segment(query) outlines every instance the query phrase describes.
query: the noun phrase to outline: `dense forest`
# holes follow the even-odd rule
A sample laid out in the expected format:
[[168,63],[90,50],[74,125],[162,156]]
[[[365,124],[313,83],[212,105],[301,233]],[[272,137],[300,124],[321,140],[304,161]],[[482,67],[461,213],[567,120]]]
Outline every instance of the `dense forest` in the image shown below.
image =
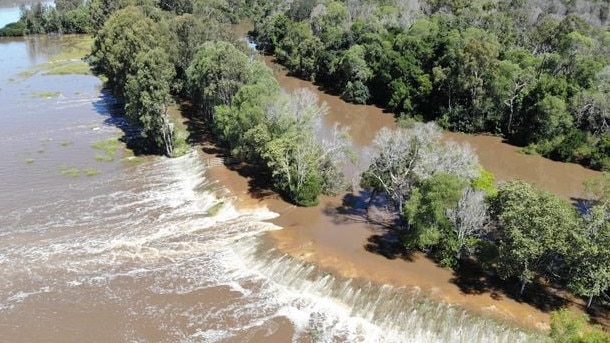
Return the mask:
[[400,0],[368,1],[364,0],[322,1],[308,0],[295,3],[276,1],[256,23],[254,37],[263,51],[274,55],[293,75],[313,81],[351,102],[377,104],[393,112],[403,120],[433,120],[446,129],[464,132],[483,132],[501,135],[512,143],[556,160],[574,162],[600,170],[610,170],[610,131],[607,120],[610,113],[610,33],[608,29],[610,5],[608,1],[462,0],[430,0],[410,1]]
[[[440,264],[457,269],[473,264],[515,287],[516,296],[527,295],[529,285],[536,283],[567,289],[602,309],[609,304],[610,275],[610,173],[586,184],[590,197],[581,212],[561,198],[520,181],[495,185],[493,176],[479,165],[477,157],[469,147],[441,140],[442,128],[502,134],[512,141],[549,156],[586,164],[602,169],[610,168],[610,134],[605,120],[610,110],[608,2],[582,1],[407,1],[375,0],[264,2],[241,0],[90,0],[57,0],[54,6],[35,5],[23,9],[20,21],[4,28],[21,34],[75,32],[87,32],[95,37],[89,61],[96,72],[106,76],[107,85],[124,105],[124,115],[141,130],[140,136],[149,152],[176,157],[178,143],[167,107],[178,99],[189,99],[195,109],[194,117],[205,123],[210,134],[236,158],[257,167],[261,175],[269,175],[273,186],[288,200],[303,206],[317,205],[319,194],[335,194],[346,189],[341,167],[352,159],[348,130],[336,127],[326,140],[317,140],[315,132],[327,110],[314,93],[306,90],[284,91],[258,55],[232,34],[230,24],[247,18],[256,21],[254,35],[259,48],[274,55],[295,75],[313,80],[351,102],[380,104],[398,113],[403,129],[379,131],[372,147],[375,156],[362,173],[361,186],[372,191],[371,199],[381,197],[398,223],[396,228],[406,251],[422,250]],[[563,309],[552,314],[551,337],[557,342],[610,342],[610,335],[588,325],[587,318]]]

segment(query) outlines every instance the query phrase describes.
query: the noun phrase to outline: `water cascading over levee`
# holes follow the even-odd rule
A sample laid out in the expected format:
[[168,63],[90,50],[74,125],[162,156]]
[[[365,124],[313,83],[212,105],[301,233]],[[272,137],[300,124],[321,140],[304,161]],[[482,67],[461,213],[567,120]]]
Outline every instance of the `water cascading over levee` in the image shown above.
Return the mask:
[[256,237],[251,237],[239,241],[233,248],[235,252],[244,262],[245,266],[274,287],[294,297],[281,312],[289,315],[301,330],[303,334],[315,336],[319,342],[441,342],[488,343],[543,342],[547,339],[543,335],[529,333],[500,323],[494,320],[480,317],[454,306],[429,300],[423,296],[418,288],[398,288],[387,285],[378,285],[365,280],[346,278],[335,275],[310,263],[301,261],[279,251]]

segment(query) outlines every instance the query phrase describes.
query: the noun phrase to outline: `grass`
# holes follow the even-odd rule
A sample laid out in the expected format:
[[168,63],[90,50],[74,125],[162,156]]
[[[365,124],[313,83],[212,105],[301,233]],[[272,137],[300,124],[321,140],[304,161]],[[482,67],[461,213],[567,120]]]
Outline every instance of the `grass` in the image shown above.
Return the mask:
[[28,70],[21,72],[18,74],[17,75],[22,78],[26,79],[31,77],[38,73],[38,71],[34,69],[28,69]]
[[60,173],[63,175],[66,175],[75,178],[80,176],[81,170],[75,167],[62,166],[60,169]]
[[85,168],[83,171],[85,175],[89,177],[97,175],[100,173],[99,170],[97,170],[93,168]]
[[93,39],[92,37],[85,36],[81,37],[69,37],[67,41],[62,48],[60,53],[51,56],[47,62],[33,66],[27,70],[17,74],[20,78],[25,79],[29,78],[39,73],[43,75],[92,75],[91,69],[87,63],[83,60],[90,52]]
[[71,74],[92,75],[89,65],[82,60],[91,52],[91,46],[93,42],[93,38],[88,36],[71,38],[68,44],[60,50],[61,52],[50,57],[47,63],[40,65],[41,69],[44,71],[44,75],[67,75]]
[[91,143],[91,147],[97,150],[101,150],[101,153],[95,155],[94,157],[96,161],[103,162],[110,162],[114,161],[116,153],[120,146],[120,143],[116,137]]
[[87,167],[83,169],[80,169],[76,167],[65,166],[65,165],[60,167],[60,173],[63,175],[69,176],[73,178],[76,178],[82,175],[84,175],[88,177],[91,177],[99,174],[101,172],[98,170],[93,168]]
[[64,61],[69,60],[80,60],[85,57],[90,53],[93,42],[93,37],[89,36],[73,36],[68,39],[65,43],[63,48],[62,46],[61,52],[57,54],[50,57],[49,60],[51,63]]
[[69,146],[75,143],[71,141],[63,141],[59,143],[60,146],[65,147]]
[[65,61],[63,62],[59,62],[59,64],[54,65],[49,69],[42,74],[44,75],[92,75],[90,68],[88,64],[82,61]]
[[61,96],[61,92],[42,91],[40,92],[32,92],[31,95],[32,98],[53,98]]
[[114,161],[114,156],[110,155],[102,154],[95,154],[94,159],[99,162],[110,162]]

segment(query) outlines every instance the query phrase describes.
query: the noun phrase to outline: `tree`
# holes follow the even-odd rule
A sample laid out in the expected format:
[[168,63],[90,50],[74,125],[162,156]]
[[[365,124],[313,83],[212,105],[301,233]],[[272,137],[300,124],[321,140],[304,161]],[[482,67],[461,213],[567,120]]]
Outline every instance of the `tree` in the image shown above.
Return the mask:
[[486,193],[469,187],[462,189],[462,194],[454,208],[448,208],[446,214],[452,225],[452,229],[456,242],[456,258],[460,259],[471,254],[477,240],[483,237],[489,231],[487,226],[489,218],[488,211],[488,206],[486,202]]
[[610,244],[610,224],[608,212],[606,207],[602,205],[598,205],[590,208],[580,229],[575,232],[571,251],[567,254],[567,263],[569,267],[568,282],[568,286],[574,293],[588,297],[587,307],[591,306],[594,297],[599,295],[610,287],[610,249],[607,248]]
[[365,59],[365,51],[363,46],[356,44],[349,48],[338,60],[338,65],[333,68],[338,77],[338,89],[343,89],[342,97],[347,101],[363,104],[366,103],[370,95],[366,82],[372,77],[372,73]]
[[179,15],[187,13],[192,13],[194,7],[193,0],[159,0],[159,7],[167,11],[171,11]]
[[90,10],[91,24],[93,31],[97,33],[104,25],[107,20],[111,15],[113,13],[121,8],[120,4],[120,0],[91,0],[90,6]]
[[598,73],[595,78],[595,84],[594,86],[579,93],[573,98],[572,111],[575,121],[581,128],[598,136],[604,133],[610,132],[610,123],[608,122],[610,118],[610,67],[607,67]]
[[213,119],[213,111],[215,106],[222,105],[230,105],[234,95],[238,92],[241,87],[249,82],[251,76],[249,66],[251,62],[248,56],[243,53],[230,43],[221,41],[219,42],[205,42],[196,53],[193,61],[187,70],[187,74],[191,96],[200,109],[208,119]]
[[162,151],[169,157],[173,157],[173,126],[169,119],[167,108],[171,100],[170,86],[175,74],[173,65],[169,63],[167,55],[160,47],[152,50],[139,52],[136,56],[134,61],[137,71],[127,77],[127,82],[125,87],[126,113],[128,118],[142,128],[144,136],[151,142],[153,146]]
[[381,192],[386,194],[393,205],[396,213],[401,213],[405,203],[415,185],[437,173],[443,172],[457,176],[466,180],[470,180],[478,176],[477,157],[468,146],[456,144],[452,142],[445,143],[441,142],[441,130],[435,123],[422,124],[418,122],[411,130],[401,129],[395,130],[383,129],[378,133],[373,143],[373,151],[372,162],[362,176],[362,187],[372,188],[374,192]]
[[261,160],[260,149],[266,142],[260,142],[254,133],[260,129],[259,125],[264,125],[266,130],[266,112],[271,103],[277,100],[280,92],[280,88],[271,71],[261,61],[253,61],[250,65],[252,76],[252,82],[241,87],[235,95],[231,104],[216,106],[214,110],[214,125],[220,138],[228,145],[234,155],[253,162]]
[[130,6],[116,12],[111,16],[97,34],[92,48],[93,64],[100,71],[106,75],[116,94],[120,97],[124,96],[124,88],[127,80],[127,76],[136,72],[137,68],[134,64],[133,54],[154,49],[158,47],[164,49],[168,46],[168,32],[150,18],[138,7]]
[[176,66],[177,76],[182,83],[181,86],[187,89],[187,78],[186,71],[192,62],[197,51],[205,42],[212,41],[225,41],[229,42],[234,39],[229,26],[214,19],[209,19],[204,21],[189,13],[173,17],[169,22],[169,29],[172,35],[173,49],[171,58]]
[[596,205],[606,206],[606,207],[610,206],[610,173],[604,172],[600,176],[593,178],[589,179],[584,182],[585,188],[589,196],[593,200],[593,204]]
[[278,60],[286,65],[290,72],[297,76],[314,80],[316,76],[317,68],[317,60],[319,52],[323,47],[319,39],[313,33],[307,22],[301,22],[299,23],[291,23],[287,28],[284,39],[279,42],[276,49]]
[[268,142],[262,146],[261,156],[267,161],[267,165],[271,170],[275,180],[276,187],[284,192],[297,204],[305,206],[312,206],[318,204],[318,195],[323,192],[332,193],[337,185],[341,185],[343,177],[339,166],[347,161],[345,157],[348,153],[349,141],[345,131],[335,129],[334,133],[331,139],[320,144],[315,138],[314,131],[322,116],[326,114],[327,108],[325,104],[319,105],[317,96],[312,92],[306,89],[301,89],[292,93],[284,95],[270,103],[266,113]]
[[404,216],[407,220],[409,226],[405,245],[409,248],[416,247],[425,251],[432,251],[443,265],[450,266],[455,265],[455,256],[459,254],[459,250],[457,239],[452,230],[452,222],[447,214],[457,206],[462,194],[462,190],[466,184],[465,180],[453,175],[440,172],[424,180],[411,193],[411,195],[404,208]]
[[525,286],[533,280],[536,273],[551,275],[555,261],[555,257],[563,255],[567,251],[568,242],[567,238],[569,233],[575,230],[577,226],[577,213],[567,202],[547,192],[537,190],[531,185],[521,181],[512,181],[501,186],[497,197],[492,202],[492,213],[498,232],[499,257],[497,265],[498,272],[501,278],[517,277],[521,282],[520,295],[524,292]]

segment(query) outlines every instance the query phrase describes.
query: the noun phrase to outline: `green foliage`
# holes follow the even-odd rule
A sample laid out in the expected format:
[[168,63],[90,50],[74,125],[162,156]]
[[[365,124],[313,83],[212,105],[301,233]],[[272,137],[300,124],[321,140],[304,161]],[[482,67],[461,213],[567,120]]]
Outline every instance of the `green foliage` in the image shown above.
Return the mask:
[[93,149],[101,151],[101,153],[94,156],[96,161],[110,162],[114,161],[116,153],[120,146],[120,143],[117,138],[107,138],[109,139],[97,141],[90,144]]
[[22,6],[21,11],[21,16],[18,22],[9,24],[0,30],[0,36],[20,36],[30,34],[57,33],[85,33],[90,32],[90,27],[91,21],[89,15],[88,3],[78,0],[58,0],[55,6],[44,5],[40,2],[34,3],[29,7]]
[[175,73],[173,66],[169,63],[167,54],[162,50],[158,48],[146,51],[136,54],[134,64],[135,74],[128,75],[125,87],[126,117],[143,129],[143,136],[151,142],[150,146],[157,150],[162,152],[169,156],[173,156],[173,125],[169,120],[167,108],[171,100],[170,85]]
[[138,70],[134,57],[134,53],[144,52],[156,48],[166,49],[169,38],[168,32],[159,24],[148,18],[141,8],[132,6],[118,11],[112,15],[96,35],[92,51],[93,61],[95,68],[107,76],[111,85],[119,97],[124,97],[128,74],[133,74]]
[[610,251],[606,245],[610,240],[610,221],[608,221],[608,210],[606,206],[599,205],[590,208],[585,220],[584,225],[579,226],[579,229],[574,231],[573,236],[574,236],[570,251],[567,257],[567,264],[570,269],[568,276],[568,287],[576,294],[589,297],[588,307],[590,305],[594,297],[599,295],[610,287]]
[[551,313],[551,325],[550,336],[554,343],[606,343],[610,342],[610,335],[598,327],[590,325],[586,314],[579,314],[565,308]]
[[443,265],[452,266],[456,264],[455,256],[457,256],[458,248],[455,235],[452,234],[452,224],[446,214],[448,210],[456,207],[462,195],[462,190],[466,185],[466,181],[451,174],[439,173],[426,180],[418,187],[414,189],[412,194],[404,209],[405,215],[409,223],[409,232],[405,245],[410,248],[416,247],[425,251],[433,249],[433,253]]
[[444,128],[467,132],[489,132],[502,134],[517,145],[530,145],[540,154],[565,161],[571,161],[602,170],[610,168],[609,143],[601,138],[607,131],[609,82],[610,50],[602,49],[610,40],[603,27],[598,29],[584,21],[596,17],[572,3],[568,5],[572,14],[563,16],[549,13],[532,20],[528,12],[532,2],[438,1],[427,0],[428,10],[422,11],[404,8],[401,2],[368,2],[365,11],[348,2],[328,1],[315,5],[309,1],[268,12],[256,22],[254,36],[262,50],[275,55],[293,75],[314,80],[351,103],[377,103],[401,116],[416,117],[437,121]]
[[230,43],[221,41],[219,42],[206,42],[200,47],[195,56],[187,71],[190,92],[193,99],[198,105],[201,111],[209,118],[213,118],[213,110],[215,106],[224,105],[229,105],[233,97],[239,90],[244,85],[250,82],[252,75],[249,66],[250,62],[248,56],[243,53]]
[[5,36],[22,36],[24,33],[26,29],[26,24],[22,21],[17,21],[19,22],[11,23],[7,24],[6,26],[0,29],[0,37]]
[[552,270],[554,258],[567,252],[569,245],[568,237],[578,226],[576,211],[565,201],[547,192],[537,190],[532,186],[521,181],[513,181],[501,186],[497,195],[492,201],[492,214],[498,228],[499,257],[497,265],[498,273],[502,278],[517,277],[522,283],[522,290],[525,285],[533,280],[537,273],[544,275]]
[[486,170],[481,166],[479,166],[479,176],[472,180],[471,185],[473,189],[482,191],[486,193],[488,197],[493,197],[497,195],[498,191],[494,184],[495,180],[495,176],[490,172]]

